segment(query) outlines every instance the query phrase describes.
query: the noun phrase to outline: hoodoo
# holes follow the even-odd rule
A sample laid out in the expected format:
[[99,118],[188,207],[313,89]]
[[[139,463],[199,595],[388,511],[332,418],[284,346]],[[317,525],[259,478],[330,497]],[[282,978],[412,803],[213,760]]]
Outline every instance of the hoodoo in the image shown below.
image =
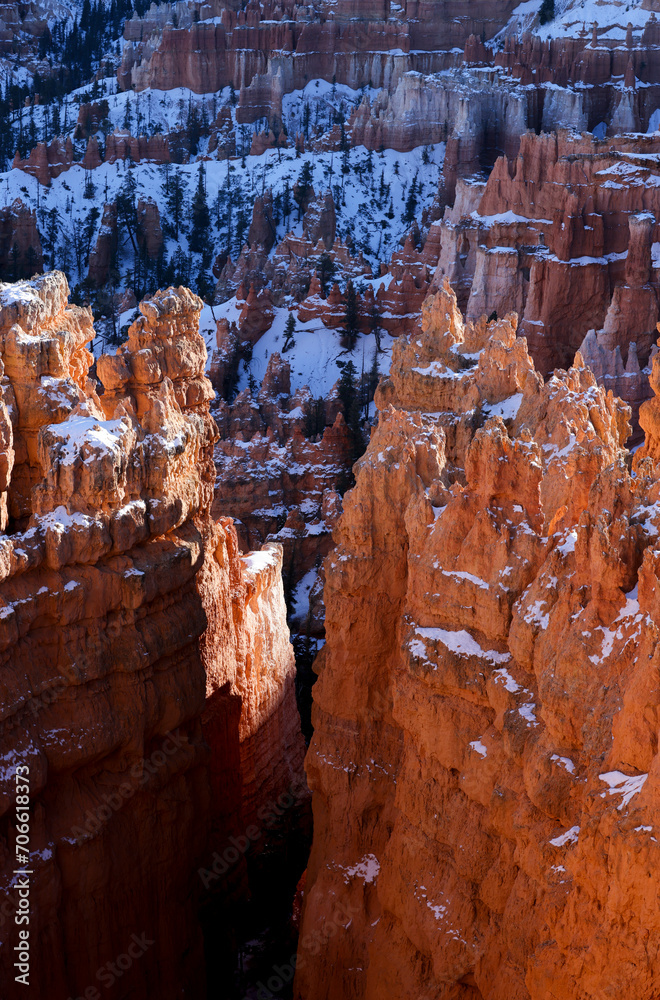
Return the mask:
[[[0,286],[1,436],[3,444],[0,621],[3,761],[19,761],[29,778],[29,817],[30,975],[39,995],[58,1000],[107,987],[113,996],[201,997],[206,979],[200,913],[212,889],[224,899],[223,926],[231,932],[230,895],[247,891],[245,861],[234,857],[247,829],[264,836],[262,808],[282,796],[304,802],[303,745],[294,692],[294,668],[281,583],[282,548],[274,543],[241,558],[231,519],[212,520],[216,424],[208,412],[212,389],[204,374],[206,350],[197,328],[201,301],[187,290],[170,288],[145,301],[122,349],[99,360],[100,395],[87,373],[92,359],[85,347],[94,334],[89,310],[68,305],[66,277],[56,272],[30,282]],[[0,880],[3,947],[0,954],[3,997],[24,996],[12,970],[13,946],[18,944],[15,837],[4,842]],[[1,771],[4,831],[13,830],[15,768]],[[218,964],[225,960],[226,941],[210,938],[205,945]],[[227,854],[233,864],[215,864]]]
[[[660,517],[654,399],[641,407],[647,442],[631,469],[625,448],[630,409],[599,386],[578,353],[573,366],[542,381],[516,331],[516,317],[464,323],[448,284],[425,303],[421,335],[397,341],[390,375],[378,390],[379,421],[348,496],[326,569],[326,644],[319,659],[307,777],[313,791],[314,841],[306,879],[296,996],[305,1000],[328,998],[580,998],[604,996],[611,989],[652,997],[660,984],[660,972],[647,945],[660,928],[653,884],[660,857],[658,843],[657,536]],[[334,920],[340,930],[324,938],[324,926]]]
[[658,828],[660,420],[660,0],[26,0],[0,6],[0,999],[70,1000],[638,1000],[660,999]]

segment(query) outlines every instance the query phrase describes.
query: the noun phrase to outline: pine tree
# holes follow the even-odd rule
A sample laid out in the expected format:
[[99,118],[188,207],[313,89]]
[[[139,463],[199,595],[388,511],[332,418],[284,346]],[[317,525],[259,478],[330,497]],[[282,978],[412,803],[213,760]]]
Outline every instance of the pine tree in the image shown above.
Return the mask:
[[367,390],[366,411],[365,416],[368,417],[368,409],[370,404],[373,400],[380,376],[378,364],[378,348],[375,348],[373,354],[370,368],[367,379]]
[[189,101],[188,115],[186,125],[189,143],[188,148],[191,155],[195,155],[198,150],[201,133],[201,121],[197,106],[192,103],[192,95]]
[[359,406],[357,386],[357,371],[353,362],[349,360],[345,362],[338,362],[338,366],[341,372],[338,388],[338,393],[346,424],[353,430],[359,429]]
[[124,129],[127,129],[130,133],[132,125],[132,112],[131,105],[130,94],[127,94],[124,117],[122,125]]
[[382,350],[381,346],[382,316],[378,304],[375,298],[371,307],[369,319],[370,329],[375,338],[375,343],[376,353],[378,353]]
[[348,280],[346,288],[346,299],[344,319],[344,335],[343,339],[346,346],[350,352],[354,349],[359,331],[358,316],[357,297],[352,280]]
[[555,16],[555,11],[554,0],[543,0],[539,13],[539,19],[541,26],[553,20]]
[[192,224],[189,245],[193,252],[202,253],[210,244],[210,213],[207,202],[205,187],[205,170],[203,160],[199,167],[197,188],[193,199],[191,216]]
[[96,187],[93,182],[91,169],[90,171],[85,171],[85,180],[84,184],[83,197],[86,199],[92,199],[94,196],[96,191]]
[[92,242],[97,223],[100,216],[100,210],[97,206],[93,206],[87,215],[82,228],[84,237],[83,259],[88,262],[91,250]]
[[[364,440],[360,425],[360,409],[357,378],[357,370],[351,360],[344,362],[338,362],[337,365],[341,373],[338,386],[338,393],[342,408],[344,419],[350,431],[352,440],[351,451],[351,466],[364,451]],[[343,494],[355,482],[351,472],[350,473],[338,481],[339,492]]]
[[285,222],[287,230],[289,227],[289,221],[292,208],[291,195],[291,191],[288,179],[286,177],[282,200],[282,212],[283,218],[287,221]]
[[312,181],[313,177],[311,164],[309,160],[305,160],[297,181],[297,188],[293,194],[298,205],[299,213],[299,221],[302,216],[303,208],[306,199],[309,192],[312,187]]
[[166,199],[168,209],[172,217],[174,237],[178,242],[181,223],[181,217],[184,199],[184,188],[180,172],[175,170],[174,174],[169,185],[169,193]]
[[293,312],[290,312],[285,325],[285,338],[283,346],[283,353],[288,352],[295,344],[294,334],[295,330],[295,318]]
[[402,217],[405,224],[410,225],[414,220],[417,207],[417,175],[416,173],[412,181],[406,202],[404,213]]
[[323,295],[327,297],[328,287],[335,275],[336,267],[333,260],[325,250],[321,255],[318,261],[316,270],[321,284]]
[[43,242],[48,264],[52,269],[55,265],[55,260],[57,240],[59,233],[61,222],[57,207],[52,207],[46,214],[46,222]]

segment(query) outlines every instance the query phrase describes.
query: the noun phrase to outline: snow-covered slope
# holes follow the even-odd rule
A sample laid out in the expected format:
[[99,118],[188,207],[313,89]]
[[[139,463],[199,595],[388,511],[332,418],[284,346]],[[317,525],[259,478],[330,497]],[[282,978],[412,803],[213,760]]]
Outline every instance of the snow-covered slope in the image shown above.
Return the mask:
[[544,25],[540,23],[539,14],[541,5],[539,0],[525,0],[515,8],[509,22],[496,37],[496,42],[513,33],[521,34],[530,30],[542,39],[578,37],[583,31],[591,33],[593,25],[597,24],[598,38],[607,41],[625,41],[628,23],[632,25],[634,38],[640,35],[652,14],[651,9],[644,9],[643,0],[555,0],[555,17]]

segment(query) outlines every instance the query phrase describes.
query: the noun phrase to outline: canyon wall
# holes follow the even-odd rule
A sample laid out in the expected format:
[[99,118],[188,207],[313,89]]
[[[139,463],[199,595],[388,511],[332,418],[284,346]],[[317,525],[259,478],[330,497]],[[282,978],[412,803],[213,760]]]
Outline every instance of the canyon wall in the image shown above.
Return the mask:
[[263,114],[259,92],[273,93],[273,85],[285,93],[304,86],[308,80],[320,77],[358,87],[371,80],[371,85],[389,87],[407,70],[435,72],[455,63],[455,46],[463,47],[471,34],[490,39],[506,22],[516,4],[511,0],[466,5],[445,0],[408,0],[395,8],[388,2],[356,6],[354,2],[321,4],[314,8],[290,1],[283,4],[250,2],[238,12],[221,3],[152,6],[145,16],[125,22],[125,43],[118,79],[123,89],[189,87],[199,93],[217,91],[231,83],[243,92],[239,106],[243,121],[253,121]]
[[[211,518],[214,482],[213,448],[219,433],[208,407],[214,391],[204,375],[206,348],[197,328],[202,301],[185,289],[168,289],[143,302],[123,348],[97,361],[98,382],[90,381],[88,343],[94,334],[89,310],[67,305],[67,279],[56,271],[32,281],[0,286],[0,437],[3,447],[0,468],[0,690],[2,755],[0,821],[0,971],[4,997],[24,996],[25,987],[14,982],[17,907],[15,781],[17,763],[29,767],[31,980],[49,1000],[61,1000],[103,987],[103,996],[201,997],[206,968],[199,907],[212,905],[221,913],[222,933],[206,939],[206,959],[231,973],[232,898],[248,890],[243,856],[212,867],[253,826],[256,849],[266,842],[260,809],[284,793],[301,803],[303,745],[295,702],[293,653],[289,641],[281,578],[282,549],[274,543],[241,558],[232,520]],[[131,946],[132,961],[118,976],[108,967]]]
[[526,337],[532,357],[543,375],[557,366],[568,367],[576,351],[584,347],[584,356],[605,386],[613,388],[634,407],[635,419],[641,402],[651,394],[648,379],[657,334],[660,248],[660,178],[655,165],[660,142],[659,136],[620,136],[602,141],[588,135],[561,130],[551,134],[524,133],[516,156],[500,156],[486,182],[473,177],[457,183],[455,199],[439,224],[441,249],[434,279],[435,288],[448,276],[468,318],[514,310],[520,315],[520,333]]
[[[326,644],[316,663],[314,734],[306,765],[313,796],[314,840],[305,886],[296,989],[299,1000],[393,997],[402,1000],[590,1000],[619,992],[650,999],[660,988],[660,969],[651,943],[660,930],[654,874],[658,864],[658,565],[660,400],[655,397],[640,407],[647,445],[636,454],[633,477],[625,444],[631,409],[600,387],[578,353],[573,366],[542,381],[516,328],[516,316],[464,323],[448,283],[424,303],[421,334],[396,342],[390,375],[376,393],[380,416],[335,534],[337,545],[326,564]],[[660,392],[660,361],[653,360],[652,389]]]

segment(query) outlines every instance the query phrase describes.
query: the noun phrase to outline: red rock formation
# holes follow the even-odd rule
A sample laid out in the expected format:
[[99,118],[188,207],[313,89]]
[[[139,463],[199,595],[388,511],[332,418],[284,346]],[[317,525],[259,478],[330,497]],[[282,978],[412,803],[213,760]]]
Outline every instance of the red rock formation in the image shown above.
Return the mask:
[[263,196],[257,196],[254,203],[251,223],[248,235],[248,243],[250,248],[261,247],[268,252],[275,243],[276,229],[273,219],[273,205],[272,192],[270,188]]
[[241,340],[255,344],[272,324],[274,316],[271,297],[267,288],[258,293],[252,283],[239,317],[238,324]]
[[336,215],[334,201],[331,191],[327,190],[325,195],[320,195],[306,206],[303,218],[303,231],[312,246],[316,246],[321,239],[326,249],[330,252],[335,241],[336,231]]
[[[658,317],[658,273],[651,255],[660,209],[654,162],[659,145],[657,136],[609,140],[607,150],[595,138],[561,132],[551,135],[523,135],[517,159],[499,158],[486,185],[465,185],[458,190],[455,208],[446,210],[442,226],[442,248],[434,285],[447,275],[456,286],[461,304],[470,318],[494,311],[498,314],[514,309],[521,315],[521,332],[527,337],[533,357],[543,373],[570,361],[590,329],[603,330],[625,358],[630,342],[636,342],[641,363],[646,365]],[[638,395],[628,401],[638,404]]]
[[652,396],[652,392],[649,380],[651,372],[650,365],[657,347],[652,350],[649,363],[645,368],[640,367],[636,342],[629,343],[625,363],[621,349],[605,331],[590,330],[583,341],[579,352],[584,362],[596,376],[597,382],[615,395],[625,399],[631,407],[634,433],[629,442],[629,447],[637,442],[641,436],[637,429],[640,405]]
[[[314,846],[307,871],[295,995],[301,999],[438,997],[477,1000],[575,1000],[619,990],[641,997],[657,993],[660,971],[646,944],[660,929],[653,885],[658,850],[657,641],[657,558],[660,398],[643,404],[639,419],[648,436],[631,477],[624,459],[629,409],[599,386],[581,362],[543,382],[515,331],[515,318],[464,325],[453,298],[445,289],[425,305],[423,336],[395,344],[392,371],[376,398],[381,414],[336,533],[337,547],[326,565],[327,642],[316,664],[315,731],[306,765],[315,803]],[[659,356],[655,357],[652,387],[659,389]]]
[[77,122],[76,138],[87,138],[94,135],[99,129],[104,119],[109,118],[109,106],[107,100],[105,99],[99,102],[84,103],[80,105]]
[[[258,239],[244,246],[235,265],[228,257],[224,262],[215,291],[215,301],[222,302],[236,294],[241,285],[261,290],[267,286],[273,304],[281,305],[290,294],[299,300],[307,295],[322,256],[327,253],[345,278],[371,277],[371,269],[361,252],[354,257],[345,244],[336,238],[329,251],[323,241],[324,233],[328,239],[332,232],[332,212],[324,197],[322,208],[312,193],[310,200],[311,209],[307,218],[311,234],[306,231],[298,237],[289,232],[269,257],[264,246]],[[253,213],[254,233],[266,237],[266,224],[258,205]],[[315,244],[310,237],[318,234],[319,238]]]
[[7,276],[16,278],[30,276],[42,270],[43,264],[42,248],[38,231],[35,213],[26,207],[18,197],[11,206],[0,209],[0,272]]
[[339,511],[331,500],[349,478],[353,452],[352,437],[340,413],[334,416],[329,405],[318,415],[309,389],[305,388],[292,395],[290,389],[290,365],[277,354],[272,354],[260,391],[253,400],[248,389],[238,395],[231,405],[220,402],[215,413],[221,435],[215,449],[216,477],[214,512],[219,515],[233,509],[243,550],[263,544],[267,540],[280,542],[284,548],[284,567],[287,586],[292,590],[309,570],[317,566],[332,546],[331,536]]
[[115,202],[104,205],[103,213],[95,245],[90,254],[88,268],[88,279],[92,285],[99,288],[103,286],[108,279],[109,269],[117,247],[117,208]]
[[119,159],[125,159],[129,156],[135,162],[146,160],[159,164],[171,162],[170,142],[176,140],[176,134],[145,136],[134,137],[125,129],[116,129],[106,138],[105,162],[112,163]]
[[20,169],[33,176],[44,186],[49,186],[51,178],[57,177],[61,173],[69,169],[73,163],[73,144],[70,136],[65,140],[56,137],[49,144],[39,143],[31,150],[27,159],[22,160],[17,150],[11,168]]
[[240,90],[239,121],[254,121],[273,114],[282,93],[302,88],[309,79],[322,78],[357,87],[367,82],[364,74],[367,69],[374,88],[394,83],[408,70],[438,71],[457,62],[453,47],[463,47],[470,34],[489,38],[505,24],[514,5],[513,0],[503,0],[495,7],[483,0],[467,12],[461,3],[440,4],[426,0],[413,0],[393,13],[383,1],[366,8],[361,4],[357,15],[355,3],[324,4],[312,13],[303,5],[287,3],[283,6],[252,3],[244,10],[223,9],[219,3],[207,3],[198,23],[192,22],[189,9],[178,8],[178,29],[172,28],[170,8],[150,9],[143,19],[134,18],[126,23],[124,36],[131,44],[125,46],[118,78],[121,87],[170,89],[177,86],[189,87],[199,93],[216,92],[231,83]]
[[98,143],[96,136],[92,136],[88,141],[85,154],[82,161],[82,165],[85,170],[91,170],[95,169],[101,165],[101,160]]
[[28,518],[32,511],[31,492],[44,475],[39,453],[39,433],[42,427],[64,419],[91,391],[87,384],[87,373],[93,357],[85,348],[94,335],[91,310],[67,305],[68,286],[59,272],[52,272],[24,286],[0,285],[0,353],[15,403],[14,418],[14,463],[9,490],[9,514],[19,521]]
[[163,245],[163,237],[158,206],[153,199],[149,198],[145,200],[139,198],[137,208],[137,233],[138,243],[145,248],[147,255],[152,259],[157,257]]
[[230,108],[225,106],[219,110],[215,120],[211,125],[208,148],[209,153],[216,152],[219,160],[235,155],[236,151],[236,138]]
[[134,934],[149,941],[107,996],[201,996],[205,991],[199,906],[215,887],[229,934],[233,920],[230,891],[246,891],[244,859],[220,880],[212,872],[213,861],[253,824],[262,837],[261,807],[298,782],[303,750],[295,706],[293,657],[286,627],[278,545],[240,558],[232,521],[210,517],[214,478],[213,449],[218,431],[207,407],[212,391],[204,376],[205,348],[197,327],[202,302],[185,289],[169,289],[140,304],[142,315],[130,328],[128,344],[96,366],[105,391],[99,396],[87,376],[90,358],[84,347],[93,334],[90,312],[67,306],[67,280],[56,272],[27,284],[0,287],[3,377],[0,434],[6,449],[0,462],[0,518],[7,502],[30,521],[0,538],[0,658],[3,680],[1,805],[5,834],[0,862],[0,971],[7,1000],[24,995],[25,988],[14,980],[17,893],[15,883],[15,775],[17,763],[30,766],[30,881],[31,987],[49,998],[83,995],[105,983],[96,974],[126,952]]

